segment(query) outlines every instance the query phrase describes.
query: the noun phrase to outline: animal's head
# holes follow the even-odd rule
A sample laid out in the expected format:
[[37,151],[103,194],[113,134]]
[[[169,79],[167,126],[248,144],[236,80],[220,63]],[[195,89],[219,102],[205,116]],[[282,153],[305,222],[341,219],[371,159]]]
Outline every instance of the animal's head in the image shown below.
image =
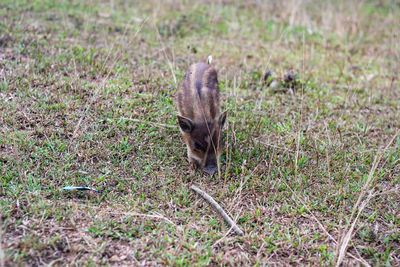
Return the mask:
[[178,119],[179,125],[187,146],[189,160],[197,166],[203,169],[207,174],[213,174],[217,168],[217,158],[220,153],[222,145],[222,130],[226,120],[227,111],[223,111],[215,120],[205,123],[196,123],[190,119],[178,115]]

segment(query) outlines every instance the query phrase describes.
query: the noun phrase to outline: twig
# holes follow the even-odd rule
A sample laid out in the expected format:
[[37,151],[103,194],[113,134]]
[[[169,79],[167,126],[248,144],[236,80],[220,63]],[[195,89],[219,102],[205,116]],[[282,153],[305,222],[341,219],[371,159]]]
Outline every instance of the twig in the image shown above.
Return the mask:
[[243,232],[236,224],[226,213],[218,203],[209,195],[194,185],[193,185],[189,188],[191,189],[197,193],[212,206],[216,209],[216,210],[222,217],[229,226],[233,229],[235,233],[239,235],[243,235],[244,234]]

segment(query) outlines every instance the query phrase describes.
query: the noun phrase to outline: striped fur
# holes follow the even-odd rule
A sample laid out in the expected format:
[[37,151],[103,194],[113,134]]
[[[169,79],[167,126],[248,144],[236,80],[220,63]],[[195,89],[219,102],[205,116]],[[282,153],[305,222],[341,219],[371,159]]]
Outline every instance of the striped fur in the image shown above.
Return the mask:
[[226,118],[226,112],[220,114],[219,93],[219,89],[217,73],[211,65],[204,63],[196,63],[189,67],[180,87],[177,92],[178,118],[179,125],[188,150],[188,157],[190,162],[195,166],[201,167],[208,173],[213,173],[216,168],[216,159],[219,154],[221,143],[221,131]]

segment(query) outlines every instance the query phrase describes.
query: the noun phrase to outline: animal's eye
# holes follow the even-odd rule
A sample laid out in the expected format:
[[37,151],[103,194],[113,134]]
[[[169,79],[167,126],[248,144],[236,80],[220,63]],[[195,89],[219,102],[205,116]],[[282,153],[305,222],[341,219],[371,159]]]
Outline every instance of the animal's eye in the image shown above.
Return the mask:
[[194,142],[194,149],[199,151],[203,151],[204,150],[202,146],[197,142]]

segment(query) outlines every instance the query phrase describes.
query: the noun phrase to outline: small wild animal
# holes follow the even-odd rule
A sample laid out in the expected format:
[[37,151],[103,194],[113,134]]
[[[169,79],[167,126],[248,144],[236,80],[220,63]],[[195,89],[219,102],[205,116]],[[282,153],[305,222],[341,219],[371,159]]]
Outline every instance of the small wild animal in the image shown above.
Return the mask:
[[213,174],[217,168],[217,158],[219,156],[222,145],[221,133],[226,120],[227,110],[220,114],[219,92],[219,88],[216,70],[211,65],[211,57],[209,57],[208,64],[204,63],[195,63],[189,67],[179,88],[177,94],[177,100],[179,115],[177,116],[180,129],[187,147],[188,158],[193,168],[197,167],[202,168],[207,174]]

